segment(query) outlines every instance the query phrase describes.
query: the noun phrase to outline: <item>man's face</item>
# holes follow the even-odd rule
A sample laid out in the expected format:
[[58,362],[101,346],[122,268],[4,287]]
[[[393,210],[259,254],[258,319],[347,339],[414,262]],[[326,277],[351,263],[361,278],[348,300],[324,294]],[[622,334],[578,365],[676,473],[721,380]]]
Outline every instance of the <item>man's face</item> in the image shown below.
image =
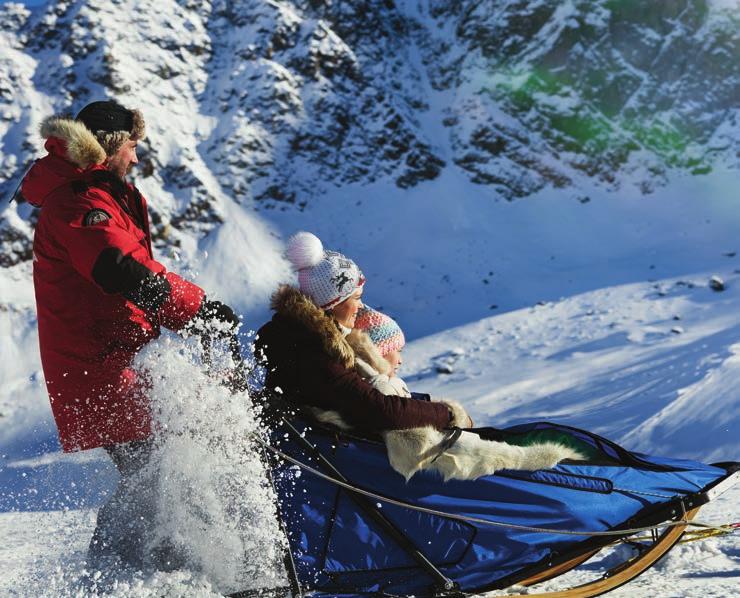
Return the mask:
[[133,166],[139,162],[136,153],[137,141],[133,140],[128,140],[123,144],[113,156],[109,157],[107,162],[109,170],[123,179]]

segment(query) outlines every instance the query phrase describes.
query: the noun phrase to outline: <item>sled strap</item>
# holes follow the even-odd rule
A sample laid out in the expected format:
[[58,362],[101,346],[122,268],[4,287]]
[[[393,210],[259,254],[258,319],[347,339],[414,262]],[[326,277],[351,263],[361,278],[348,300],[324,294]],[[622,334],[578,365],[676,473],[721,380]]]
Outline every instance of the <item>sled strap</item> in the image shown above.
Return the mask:
[[430,461],[433,463],[445,452],[454,446],[460,437],[462,433],[462,429],[458,427],[453,427],[448,430],[445,437],[439,446],[439,451],[435,457]]
[[[732,528],[727,526],[703,523],[684,519],[669,517],[665,520],[652,525],[630,528],[613,529],[606,531],[601,530],[585,531],[563,530],[552,528],[530,526],[481,518],[442,511],[410,503],[360,488],[351,484],[340,474],[336,478],[326,474],[298,460],[257,438],[256,441],[281,458],[329,482],[346,489],[354,495],[360,495],[397,506],[428,514],[464,522],[496,527],[515,529],[523,531],[574,536],[619,536],[624,537],[638,533],[648,532],[664,527],[679,527],[683,526],[723,530]],[[667,508],[671,504],[666,502]],[[676,499],[675,503],[682,499]]]
[[[331,462],[288,421],[283,418],[282,423],[287,426],[297,443],[313,456],[336,480],[341,481],[345,488],[352,490],[348,495],[363,512],[370,517],[386,531],[435,581],[441,592],[437,592],[434,596],[455,596],[459,595],[457,584],[442,573],[414,544],[400,529],[377,508],[373,502],[353,488],[349,481]],[[288,456],[280,453],[268,445],[268,448],[283,458]]]

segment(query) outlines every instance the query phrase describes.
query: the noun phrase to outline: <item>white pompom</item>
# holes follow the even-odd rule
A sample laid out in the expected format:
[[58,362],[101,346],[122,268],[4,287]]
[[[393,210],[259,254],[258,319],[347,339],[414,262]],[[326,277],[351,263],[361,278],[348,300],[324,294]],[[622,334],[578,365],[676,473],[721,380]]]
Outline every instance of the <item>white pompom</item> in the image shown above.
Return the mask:
[[324,256],[324,250],[323,245],[320,239],[312,233],[301,231],[290,238],[287,245],[286,256],[293,265],[296,270],[300,270],[306,268],[314,266],[320,262]]

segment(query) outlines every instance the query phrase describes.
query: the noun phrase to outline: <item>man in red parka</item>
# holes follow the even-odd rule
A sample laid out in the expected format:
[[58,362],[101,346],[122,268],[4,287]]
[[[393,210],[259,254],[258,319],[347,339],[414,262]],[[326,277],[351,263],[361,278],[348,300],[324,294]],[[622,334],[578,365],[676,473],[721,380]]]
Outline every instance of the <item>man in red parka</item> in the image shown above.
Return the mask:
[[146,343],[160,335],[160,325],[178,331],[198,321],[220,321],[218,328],[236,329],[239,320],[227,305],[206,299],[201,288],[171,272],[154,259],[145,198],[124,177],[137,160],[136,147],[145,130],[143,115],[109,100],[88,104],[75,118],[50,117],[40,127],[48,155],[37,161],[23,180],[21,196],[40,209],[34,240],[33,271],[38,318],[40,352],[47,388],[62,447],[67,452],[104,446],[122,476],[115,494],[98,514],[98,523],[91,546],[91,556],[114,554],[131,564],[143,566],[152,548],[146,544],[146,532],[152,517],[154,495],[141,476],[151,454],[151,418],[146,392],[130,366],[134,356]]

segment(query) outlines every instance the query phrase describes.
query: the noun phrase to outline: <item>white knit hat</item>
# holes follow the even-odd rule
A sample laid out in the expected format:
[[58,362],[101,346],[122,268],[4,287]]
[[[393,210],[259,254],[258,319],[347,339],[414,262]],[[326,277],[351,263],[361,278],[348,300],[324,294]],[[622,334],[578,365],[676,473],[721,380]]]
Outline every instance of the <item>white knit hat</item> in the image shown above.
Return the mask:
[[327,310],[337,305],[349,297],[360,287],[365,283],[365,278],[359,268],[352,260],[337,252],[325,251],[319,238],[311,233],[303,231],[296,234],[289,239],[286,252],[288,258],[298,272],[298,277],[300,290],[307,295],[321,308]]

